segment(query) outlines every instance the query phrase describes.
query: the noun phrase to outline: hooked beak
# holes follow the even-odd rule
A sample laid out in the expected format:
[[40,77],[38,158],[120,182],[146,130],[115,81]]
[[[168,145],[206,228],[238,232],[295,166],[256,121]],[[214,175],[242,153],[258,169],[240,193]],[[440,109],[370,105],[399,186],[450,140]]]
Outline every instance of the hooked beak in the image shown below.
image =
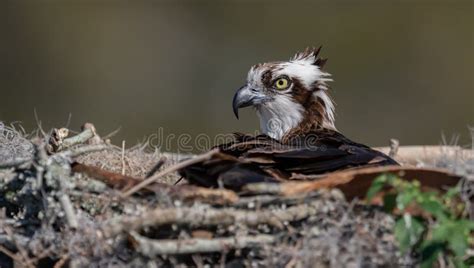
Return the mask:
[[267,96],[254,89],[251,88],[247,85],[245,85],[238,89],[233,98],[233,111],[237,119],[239,119],[238,110],[240,108],[248,107],[248,106],[260,104],[270,99]]

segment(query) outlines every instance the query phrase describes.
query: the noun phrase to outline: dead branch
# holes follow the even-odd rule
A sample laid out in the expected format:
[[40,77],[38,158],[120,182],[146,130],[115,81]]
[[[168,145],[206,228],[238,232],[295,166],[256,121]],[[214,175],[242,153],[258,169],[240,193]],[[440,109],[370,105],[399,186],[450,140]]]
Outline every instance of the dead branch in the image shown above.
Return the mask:
[[[421,163],[432,163],[444,157],[450,157],[457,156],[461,158],[474,157],[474,150],[464,149],[459,146],[399,146],[394,158],[396,160],[404,165],[411,165],[415,166]],[[373,149],[375,149],[382,152],[386,154],[390,154],[391,148],[389,147],[378,147]]]
[[73,158],[81,155],[93,152],[107,150],[113,150],[114,148],[107,144],[95,144],[91,145],[87,145],[75,148],[72,148],[68,150],[64,151],[58,154],[60,155]]
[[63,140],[61,145],[60,150],[68,148],[75,145],[84,143],[94,136],[94,133],[92,129],[90,128],[86,128],[81,132],[73,137],[67,138]]
[[78,227],[78,223],[76,215],[70,199],[68,195],[64,192],[59,198],[59,200],[64,211],[66,218],[68,224],[70,228],[76,229]]
[[49,138],[47,147],[48,153],[53,153],[59,151],[63,145],[64,139],[66,139],[69,134],[69,130],[66,128],[62,128],[58,129],[54,127],[51,131]]
[[[313,198],[322,198],[321,193],[319,192],[310,192],[312,193],[307,193],[290,196],[283,196],[266,194],[251,196],[243,197],[239,197],[239,199],[232,207],[239,208],[247,208],[251,209],[256,208],[256,209],[267,206],[272,205],[278,204],[293,205],[299,204],[307,201]],[[339,194],[340,198],[344,199],[342,193]],[[333,191],[331,195],[336,195]]]
[[148,257],[155,257],[160,255],[181,254],[203,253],[218,252],[223,252],[232,249],[240,249],[252,247],[259,247],[265,244],[270,244],[276,242],[276,237],[269,235],[243,236],[228,237],[226,238],[203,239],[193,238],[195,239],[172,240],[155,240],[144,237],[135,232],[131,232],[130,235],[132,239],[132,242],[140,253]]
[[237,224],[244,224],[247,226],[256,226],[260,224],[267,224],[282,229],[284,222],[289,222],[298,221],[316,214],[319,209],[323,206],[323,201],[318,199],[310,202],[294,206],[279,210],[271,210],[249,211],[241,209],[225,208],[227,209],[218,209],[201,206],[189,207],[182,207],[164,209],[160,208],[145,213],[137,217],[123,217],[117,218],[104,225],[101,229],[105,237],[111,237],[125,231],[139,230],[145,227],[154,227],[172,224],[178,224],[189,225],[193,227],[215,226],[219,225],[226,226]]
[[393,158],[397,155],[399,148],[399,144],[400,146],[399,140],[395,139],[390,139],[390,150],[388,155]]
[[9,168],[17,167],[22,165],[27,164],[27,163],[32,161],[32,158],[16,158],[12,160],[7,162],[1,163],[0,164],[0,169]]
[[172,172],[175,172],[183,168],[209,159],[219,152],[217,148],[204,154],[196,156],[190,159],[181,162],[169,167],[147,179],[141,182],[122,194],[123,198],[127,197],[135,193],[141,189],[155,182],[163,176]]
[[239,197],[234,191],[223,189],[213,189],[202,187],[195,186],[191,185],[179,185],[175,186],[168,186],[168,192],[171,197],[185,201],[189,202],[193,202],[198,201],[205,203],[219,205],[227,205],[236,203],[239,199]]
[[165,163],[167,159],[165,156],[162,156],[152,169],[146,174],[145,178],[149,178],[155,174]]
[[91,123],[85,123],[81,128],[82,131],[86,131],[84,130],[89,129],[93,132],[93,137],[89,138],[87,141],[88,144],[91,145],[95,144],[99,144],[103,143],[103,141],[99,135],[97,133],[95,126]]
[[50,137],[48,143],[48,151],[50,154],[61,151],[65,149],[69,148],[75,145],[82,144],[89,142],[88,145],[97,145],[102,143],[102,141],[98,135],[97,136],[96,130],[93,124],[89,123],[85,123],[82,127],[82,131],[78,134],[71,137],[67,138],[69,134],[69,130],[67,128],[53,129]]

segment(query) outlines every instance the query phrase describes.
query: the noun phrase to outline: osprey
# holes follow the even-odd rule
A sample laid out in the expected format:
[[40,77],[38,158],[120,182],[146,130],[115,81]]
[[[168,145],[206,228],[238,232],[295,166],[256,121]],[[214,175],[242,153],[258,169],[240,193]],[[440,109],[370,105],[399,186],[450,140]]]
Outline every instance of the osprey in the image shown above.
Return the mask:
[[238,119],[238,109],[250,106],[254,107],[260,120],[261,135],[253,136],[237,133],[233,142],[216,146],[220,151],[210,159],[180,170],[180,174],[191,183],[214,188],[219,185],[236,190],[248,183],[263,181],[267,182],[306,178],[316,178],[321,174],[337,170],[366,166],[393,165],[397,163],[388,156],[369,147],[352,141],[337,131],[335,126],[334,103],[328,93],[329,88],[327,83],[331,81],[330,74],[322,70],[327,60],[318,57],[321,48],[308,48],[302,52],[299,52],[288,61],[272,62],[254,65],[248,73],[246,84],[235,92],[232,105],[234,113]]

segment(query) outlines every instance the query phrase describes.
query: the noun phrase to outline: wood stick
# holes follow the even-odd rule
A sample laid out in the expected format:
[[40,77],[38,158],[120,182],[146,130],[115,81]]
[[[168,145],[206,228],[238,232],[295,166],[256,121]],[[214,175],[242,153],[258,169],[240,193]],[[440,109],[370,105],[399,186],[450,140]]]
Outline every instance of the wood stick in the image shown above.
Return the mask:
[[[416,165],[422,162],[429,164],[443,157],[451,156],[458,156],[461,158],[474,157],[474,150],[464,149],[459,146],[447,146],[427,145],[422,146],[399,146],[397,151],[394,157],[394,159],[405,165]],[[388,155],[390,152],[391,147],[375,147],[374,149],[382,152]]]
[[115,149],[111,146],[106,144],[95,144],[91,145],[87,145],[76,148],[74,148],[58,153],[58,155],[74,158],[83,154],[99,151],[108,150],[113,150]]
[[27,163],[32,161],[34,159],[30,157],[26,158],[16,158],[10,161],[5,162],[1,163],[0,164],[0,169],[9,168],[20,166]]
[[206,153],[196,156],[192,158],[176,164],[167,168],[151,177],[144,180],[138,184],[122,194],[123,198],[127,197],[135,193],[141,189],[155,182],[163,176],[168,174],[172,172],[175,172],[183,168],[209,159],[219,152],[219,149],[214,149]]
[[121,161],[122,167],[121,174],[124,175],[125,175],[125,140],[123,140],[122,142]]
[[235,209],[231,208],[221,209],[210,208],[204,206],[168,208],[160,208],[147,212],[135,217],[120,217],[112,220],[104,225],[101,229],[105,237],[111,237],[125,231],[129,231],[138,230],[147,227],[154,227],[172,224],[185,225],[189,225],[193,227],[214,226],[220,225],[227,226],[237,224],[244,224],[247,226],[256,226],[260,224],[267,224],[279,228],[284,228],[283,222],[289,222],[298,221],[316,214],[324,204],[323,200],[317,199],[309,202],[279,210],[272,210],[268,209],[256,211],[250,211],[242,209]]
[[228,251],[230,249],[240,249],[252,247],[259,247],[265,244],[270,244],[276,242],[276,237],[269,235],[242,236],[208,239],[198,239],[200,238],[177,240],[167,240],[169,239],[158,240],[150,239],[142,236],[135,232],[130,232],[132,242],[135,246],[137,251],[146,256],[152,258],[160,255],[183,254],[203,253],[220,252]]
[[[62,193],[59,198],[62,207],[66,217],[67,222],[70,228],[75,229],[77,229],[78,225],[78,223],[76,215],[73,206],[69,197],[66,193]],[[65,191],[65,189],[62,190]]]
[[83,130],[83,131],[76,135],[69,138],[64,139],[62,142],[59,150],[61,150],[67,148],[68,148],[77,144],[85,143],[88,140],[94,136],[94,133],[92,129],[91,128],[87,128]]
[[145,178],[149,178],[155,174],[156,172],[160,170],[160,168],[164,165],[167,160],[166,156],[162,156],[159,160],[146,175]]

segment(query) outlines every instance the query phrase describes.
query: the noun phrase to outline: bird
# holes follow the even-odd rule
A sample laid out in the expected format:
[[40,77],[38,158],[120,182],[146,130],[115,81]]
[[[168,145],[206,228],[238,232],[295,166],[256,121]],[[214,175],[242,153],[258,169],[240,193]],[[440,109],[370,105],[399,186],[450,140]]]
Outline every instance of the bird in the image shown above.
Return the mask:
[[394,159],[363,144],[352,141],[337,130],[335,123],[335,104],[329,93],[330,88],[328,83],[332,81],[330,74],[322,69],[328,61],[319,56],[321,48],[310,47],[296,54],[287,61],[277,61],[257,64],[251,67],[247,75],[246,83],[235,92],[232,102],[232,108],[236,118],[239,119],[239,109],[253,106],[259,119],[261,135],[251,135],[234,132],[234,141],[218,145],[214,149],[219,151],[210,158],[182,169],[179,172],[189,183],[207,187],[221,187],[238,190],[248,183],[263,182],[279,182],[291,180],[316,179],[329,172],[370,166],[399,165]]

